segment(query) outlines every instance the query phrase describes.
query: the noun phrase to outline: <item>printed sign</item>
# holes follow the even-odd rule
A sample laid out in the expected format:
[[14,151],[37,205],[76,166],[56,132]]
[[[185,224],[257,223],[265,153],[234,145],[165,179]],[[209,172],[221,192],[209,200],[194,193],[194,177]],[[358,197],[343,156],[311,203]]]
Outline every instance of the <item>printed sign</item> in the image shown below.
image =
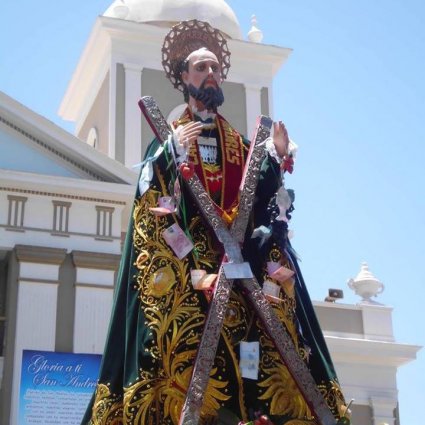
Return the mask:
[[51,352],[28,350],[24,350],[22,364],[19,409],[19,425],[79,425],[83,417],[88,404],[96,386],[100,367],[101,355]]

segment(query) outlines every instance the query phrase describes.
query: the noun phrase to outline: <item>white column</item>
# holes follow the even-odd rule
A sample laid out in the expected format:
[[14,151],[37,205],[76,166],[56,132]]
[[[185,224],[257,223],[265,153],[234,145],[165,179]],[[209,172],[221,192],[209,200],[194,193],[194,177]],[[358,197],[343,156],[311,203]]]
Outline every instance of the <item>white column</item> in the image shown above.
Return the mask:
[[102,353],[103,351],[110,319],[113,297],[113,292],[115,277],[115,272],[118,267],[120,256],[111,254],[102,254],[79,251],[73,251],[72,255],[76,270],[76,294],[74,324],[73,351],[77,353]]
[[372,397],[370,401],[373,412],[373,425],[395,425],[394,413],[394,409],[396,409],[397,404],[397,400],[390,399],[386,398],[382,398]]
[[115,159],[116,155],[116,139],[116,116],[117,78],[117,61],[112,60],[110,64],[109,87],[109,112],[108,145],[108,157]]
[[141,83],[142,67],[139,65],[124,63],[125,75],[125,166],[131,168],[136,164],[140,163],[141,159],[142,146],[141,145],[141,136],[142,132],[141,125],[141,112],[138,105],[141,95]]
[[273,84],[271,81],[269,84],[265,86],[268,90],[267,89],[268,95],[268,101],[269,115],[272,119],[277,120],[284,120],[284,117],[275,117],[274,112],[274,97]]
[[255,129],[258,116],[261,114],[261,87],[256,85],[248,84],[244,84],[245,88],[246,98],[246,102],[247,134],[249,139],[251,140]]
[[55,351],[56,320],[59,268],[65,258],[66,250],[60,249],[25,246],[17,246],[16,251],[19,264],[18,289],[14,354],[14,368],[12,382],[12,391],[10,425],[16,425],[18,421],[19,392],[21,375],[22,353],[24,349]]

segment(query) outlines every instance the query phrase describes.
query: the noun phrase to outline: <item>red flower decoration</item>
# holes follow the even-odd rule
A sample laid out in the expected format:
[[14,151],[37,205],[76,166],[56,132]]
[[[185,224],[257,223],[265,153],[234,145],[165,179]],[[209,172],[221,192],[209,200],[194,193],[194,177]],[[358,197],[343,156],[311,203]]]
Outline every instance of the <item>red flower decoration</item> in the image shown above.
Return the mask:
[[292,174],[294,166],[294,160],[292,155],[288,155],[290,156],[285,156],[281,164],[281,169],[285,172]]
[[179,169],[180,172],[184,180],[189,180],[194,174],[194,164],[190,162],[184,162],[180,164]]

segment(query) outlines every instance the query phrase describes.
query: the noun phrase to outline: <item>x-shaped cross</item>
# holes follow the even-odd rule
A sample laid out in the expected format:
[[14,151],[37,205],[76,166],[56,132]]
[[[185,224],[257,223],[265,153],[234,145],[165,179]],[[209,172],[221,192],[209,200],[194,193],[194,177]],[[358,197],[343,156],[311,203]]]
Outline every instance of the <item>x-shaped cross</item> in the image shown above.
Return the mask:
[[[253,142],[251,143],[241,185],[238,215],[229,230],[218,213],[196,173],[187,180],[187,185],[204,217],[224,247],[225,255],[219,271],[206,319],[183,409],[180,418],[179,425],[198,425],[203,399],[208,383],[210,372],[213,365],[229,299],[234,281],[237,280],[261,321],[302,394],[319,425],[335,425],[336,421],[318,388],[308,368],[299,355],[291,337],[273,310],[251,270],[249,263],[244,262],[240,247],[244,240],[248,220],[251,212],[262,163],[266,154],[264,143],[270,132],[273,120],[262,115],[259,119]],[[139,106],[159,141],[164,142],[168,139],[172,132],[153,98],[145,95],[139,102]]]

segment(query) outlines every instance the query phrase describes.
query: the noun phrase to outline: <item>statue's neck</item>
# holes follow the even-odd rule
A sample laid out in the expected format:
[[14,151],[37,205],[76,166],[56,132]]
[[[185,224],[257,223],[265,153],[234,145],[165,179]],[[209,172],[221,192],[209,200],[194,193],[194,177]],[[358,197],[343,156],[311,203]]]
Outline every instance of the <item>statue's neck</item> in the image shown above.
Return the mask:
[[216,113],[211,110],[205,109],[207,108],[198,109],[196,105],[194,106],[192,106],[189,102],[189,106],[191,110],[192,114],[197,115],[203,121],[205,121],[210,118],[214,120],[216,116]]

